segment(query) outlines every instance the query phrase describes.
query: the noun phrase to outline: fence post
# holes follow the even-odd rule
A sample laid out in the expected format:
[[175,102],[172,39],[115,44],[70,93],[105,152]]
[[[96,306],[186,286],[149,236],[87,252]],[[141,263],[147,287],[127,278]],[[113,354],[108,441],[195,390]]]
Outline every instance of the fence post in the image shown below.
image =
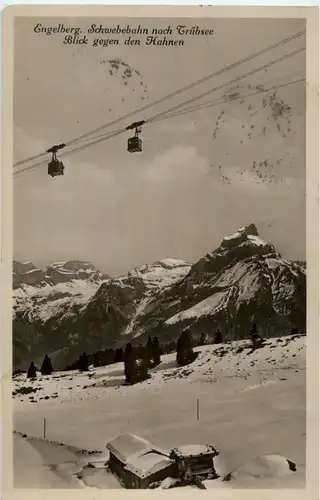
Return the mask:
[[197,398],[197,420],[199,420],[199,398]]
[[46,437],[46,418],[44,418],[44,440]]

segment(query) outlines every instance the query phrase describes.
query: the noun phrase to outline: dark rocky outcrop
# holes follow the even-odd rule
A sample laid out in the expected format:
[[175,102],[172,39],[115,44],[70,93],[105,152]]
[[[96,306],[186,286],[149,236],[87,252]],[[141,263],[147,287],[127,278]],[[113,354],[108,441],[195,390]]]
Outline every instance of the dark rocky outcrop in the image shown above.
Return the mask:
[[[183,330],[187,327],[196,342],[205,336],[208,342],[214,341],[217,329],[221,331],[224,340],[248,338],[252,324],[256,323],[263,337],[288,335],[294,327],[305,333],[306,326],[306,274],[305,265],[283,259],[273,246],[260,238],[256,227],[252,224],[240,229],[232,235],[225,238],[217,249],[206,255],[193,265],[171,259],[143,266],[121,277],[104,279],[91,265],[76,261],[50,266],[46,273],[46,288],[32,295],[18,295],[14,306],[13,329],[14,368],[27,367],[32,360],[36,361],[47,352],[51,355],[54,369],[60,369],[71,363],[84,351],[89,354],[100,349],[122,347],[128,342],[141,344],[146,342],[149,336],[158,337],[161,345],[177,340]],[[77,279],[70,279],[67,287],[62,280],[55,284],[57,273],[77,275]],[[84,272],[87,276],[84,281],[79,275]]]

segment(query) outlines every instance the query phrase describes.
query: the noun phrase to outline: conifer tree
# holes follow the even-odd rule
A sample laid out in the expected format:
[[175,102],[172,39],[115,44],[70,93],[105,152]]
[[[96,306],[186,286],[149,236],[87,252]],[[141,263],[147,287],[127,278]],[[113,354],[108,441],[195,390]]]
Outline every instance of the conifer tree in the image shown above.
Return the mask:
[[137,362],[136,367],[135,382],[137,382],[145,380],[150,377],[149,376],[148,371],[149,363],[148,359],[145,357],[144,357]]
[[79,358],[79,364],[78,362],[79,371],[83,372],[84,371],[88,371],[89,369],[89,360],[88,356],[85,351]]
[[155,366],[159,365],[161,361],[161,349],[158,337],[154,337],[153,342],[153,359]]
[[148,362],[148,365],[151,366],[154,364],[154,348],[153,343],[151,337],[149,337],[146,345],[145,352],[145,356]]
[[123,352],[121,348],[117,348],[119,349],[116,349],[115,354],[114,363],[118,363],[123,361]]
[[218,328],[215,334],[214,342],[215,344],[219,344],[223,342],[223,337],[221,332]]
[[202,333],[200,339],[200,346],[206,345],[207,339],[206,334],[204,333]]
[[250,334],[251,339],[253,347],[253,351],[254,350],[259,346],[261,346],[262,342],[262,337],[259,335],[258,330],[256,324],[253,324]]
[[137,367],[136,360],[136,354],[134,349],[130,342],[128,343],[125,350],[124,360],[125,376],[126,382],[129,384],[133,384],[136,380]]
[[40,372],[41,370],[42,375],[50,375],[53,371],[53,369],[50,357],[46,354],[43,361]]
[[178,340],[177,345],[177,353],[176,360],[178,365],[181,366],[185,365],[193,361],[195,357],[192,345],[192,340],[190,332],[186,330],[181,333],[181,334]]
[[36,378],[37,371],[33,361],[32,361],[29,367],[27,374],[27,378]]
[[95,352],[94,354],[93,352],[93,366],[95,367],[99,367],[101,362],[100,359],[100,357],[99,352]]

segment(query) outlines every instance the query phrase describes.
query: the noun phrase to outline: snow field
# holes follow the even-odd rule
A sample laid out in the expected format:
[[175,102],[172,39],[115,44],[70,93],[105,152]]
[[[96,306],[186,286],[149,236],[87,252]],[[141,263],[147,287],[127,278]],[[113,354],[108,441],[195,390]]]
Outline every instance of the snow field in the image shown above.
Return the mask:
[[[188,444],[213,444],[221,453],[221,459],[228,470],[232,470],[244,462],[262,454],[280,454],[298,463],[298,471],[295,475],[295,481],[302,485],[304,480],[305,458],[305,337],[290,338],[286,337],[281,339],[269,339],[270,344],[248,355],[248,350],[235,352],[246,345],[245,341],[200,348],[198,358],[190,366],[175,368],[175,354],[163,356],[162,363],[151,374],[151,379],[131,387],[123,386],[123,363],[91,370],[89,374],[80,374],[76,372],[56,373],[49,377],[39,378],[33,385],[42,387],[41,392],[33,394],[37,402],[32,404],[28,396],[15,395],[14,429],[30,436],[43,437],[43,418],[47,421],[47,438],[85,449],[97,449],[106,454],[105,443],[120,433],[131,432],[149,440],[165,449]],[[15,388],[31,385],[22,375],[15,379]],[[51,395],[57,392],[57,397],[39,400],[40,393]],[[200,420],[196,418],[196,402],[199,398]],[[220,358],[218,353],[223,349],[228,351]]]

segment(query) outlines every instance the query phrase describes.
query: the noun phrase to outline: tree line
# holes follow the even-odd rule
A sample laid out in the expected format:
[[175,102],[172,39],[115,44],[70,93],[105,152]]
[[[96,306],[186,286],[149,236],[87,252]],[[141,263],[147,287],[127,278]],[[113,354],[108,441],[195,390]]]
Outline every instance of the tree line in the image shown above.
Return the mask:
[[[88,355],[85,351],[72,364],[67,366],[64,371],[75,370],[82,372],[89,370],[89,366],[98,367],[123,362],[125,379],[127,384],[133,384],[149,378],[148,370],[160,365],[162,355],[176,352],[176,362],[178,366],[184,366],[193,362],[198,354],[194,352],[194,347],[209,344],[206,334],[201,334],[198,342],[194,341],[189,329],[185,329],[180,335],[177,342],[172,342],[161,346],[158,337],[153,338],[149,337],[147,343],[144,345],[133,346],[130,342],[123,348],[101,350]],[[253,350],[263,345],[263,339],[259,333],[256,324],[253,324],[250,333]],[[53,371],[53,369],[50,357],[46,353],[40,369],[41,375],[50,375]],[[222,344],[224,340],[222,332],[218,329],[210,343],[215,344]],[[26,374],[28,378],[35,378],[38,371],[39,371],[32,361]],[[299,333],[298,328],[293,328],[291,334],[295,335]]]
[[[148,378],[148,370],[157,366],[161,361],[161,356],[172,353],[176,351],[176,360],[178,365],[182,366],[191,362],[196,358],[193,349],[196,346],[207,344],[207,338],[203,333],[200,337],[199,342],[194,342],[189,330],[185,330],[181,334],[177,341],[165,344],[161,346],[158,337],[153,338],[149,337],[146,344],[133,346],[131,343],[127,343],[125,347],[121,348],[100,350],[88,355],[85,351],[71,364],[66,366],[64,371],[78,370],[82,372],[89,370],[89,366],[98,367],[123,362],[125,378],[127,383],[131,384]],[[50,375],[53,371],[53,369],[50,357],[46,354],[42,364],[40,370],[31,361],[27,374],[28,378],[35,378],[38,371],[43,375]],[[221,343],[223,339],[221,333],[218,329],[213,343]]]

